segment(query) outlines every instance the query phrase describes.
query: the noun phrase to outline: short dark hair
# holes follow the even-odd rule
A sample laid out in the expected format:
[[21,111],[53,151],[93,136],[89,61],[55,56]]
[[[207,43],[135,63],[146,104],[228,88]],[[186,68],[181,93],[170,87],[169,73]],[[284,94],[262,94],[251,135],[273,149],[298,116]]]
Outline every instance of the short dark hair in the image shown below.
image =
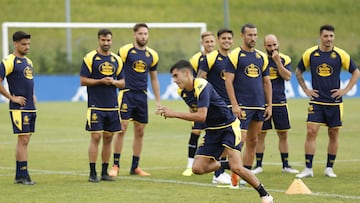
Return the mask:
[[173,65],[170,70],[170,74],[171,73],[176,69],[179,70],[183,69],[187,69],[191,71],[193,70],[193,68],[190,62],[186,60],[182,60],[184,59],[180,60]]
[[224,33],[230,33],[233,37],[233,31],[229,29],[225,28],[223,28],[219,30],[218,29],[217,36],[219,39],[220,35],[222,35]]
[[148,29],[149,29],[147,25],[148,24],[142,23],[138,23],[134,25],[136,26],[133,27],[133,31],[136,32],[137,32],[139,28],[144,27]]
[[105,36],[109,34],[112,35],[112,32],[108,29],[100,29],[98,32],[98,38],[100,38],[100,36]]
[[257,27],[253,24],[249,23],[245,24],[241,27],[241,33],[244,34],[245,33],[245,29],[248,28],[255,28]]
[[23,39],[30,39],[31,37],[31,35],[22,31],[18,31],[14,33],[12,37],[12,38],[14,42],[17,42]]
[[333,25],[325,24],[327,25],[322,25],[320,28],[320,35],[324,29],[325,30],[335,32],[335,27]]

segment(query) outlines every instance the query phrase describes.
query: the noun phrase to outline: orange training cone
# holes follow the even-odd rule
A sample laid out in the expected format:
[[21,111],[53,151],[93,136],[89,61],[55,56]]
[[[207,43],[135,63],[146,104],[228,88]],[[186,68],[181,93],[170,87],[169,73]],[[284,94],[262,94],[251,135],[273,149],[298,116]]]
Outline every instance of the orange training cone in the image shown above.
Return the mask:
[[291,184],[285,193],[286,194],[312,194],[312,193],[309,188],[305,185],[301,179],[295,179]]

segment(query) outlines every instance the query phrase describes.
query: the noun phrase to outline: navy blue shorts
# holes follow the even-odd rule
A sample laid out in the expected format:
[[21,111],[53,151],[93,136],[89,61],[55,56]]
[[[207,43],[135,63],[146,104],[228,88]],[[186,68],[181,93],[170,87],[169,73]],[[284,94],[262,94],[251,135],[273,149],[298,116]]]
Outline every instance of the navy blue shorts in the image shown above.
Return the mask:
[[10,110],[10,117],[12,122],[13,132],[15,134],[21,134],[34,133],[35,132],[36,112],[34,111],[28,112],[30,111],[16,110]]
[[318,123],[322,125],[325,125],[329,127],[341,127],[342,125],[343,105],[343,103],[336,104],[332,105],[323,105],[311,103],[309,103],[308,111],[308,115],[307,122],[314,123]]
[[273,129],[272,123],[274,124],[275,130],[279,131],[283,131],[288,130],[291,128],[289,120],[289,114],[288,110],[287,105],[284,105],[280,106],[272,106],[272,116],[270,120],[264,121],[263,125],[262,130],[268,130]]
[[148,123],[148,107],[147,94],[143,91],[121,90],[119,93],[119,99],[121,119],[126,120],[131,120],[146,124]]
[[87,113],[86,131],[101,131],[116,132],[121,131],[121,126],[120,119],[119,110],[103,110],[88,108]]
[[263,118],[264,112],[264,110],[256,109],[241,109],[241,115],[240,122],[241,120],[240,127],[243,130],[248,130],[249,125],[252,120],[257,121],[264,121],[264,116]]
[[240,145],[241,137],[240,122],[237,118],[234,122],[223,128],[219,129],[206,129],[205,134],[202,140],[199,145],[196,155],[208,157],[213,159],[218,160],[223,152],[225,147],[231,149],[240,151],[241,149]]

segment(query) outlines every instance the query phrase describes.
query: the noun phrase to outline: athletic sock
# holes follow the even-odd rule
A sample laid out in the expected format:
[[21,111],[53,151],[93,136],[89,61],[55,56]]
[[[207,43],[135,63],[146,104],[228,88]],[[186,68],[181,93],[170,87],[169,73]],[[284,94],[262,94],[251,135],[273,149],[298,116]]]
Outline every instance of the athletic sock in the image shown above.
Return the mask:
[[96,176],[97,175],[96,170],[96,163],[89,163],[90,171],[90,176]]
[[256,153],[256,167],[262,167],[262,165],[263,157],[264,153]]
[[102,171],[101,175],[104,176],[104,175],[108,175],[107,169],[108,171],[108,165],[110,164],[106,163],[102,163]]
[[289,168],[288,159],[288,153],[280,153],[282,162],[282,167],[285,168]]
[[331,167],[332,168],[334,164],[336,157],[336,155],[330,154],[328,154],[327,159],[327,166],[325,167]]
[[230,169],[230,168],[228,160],[220,160],[221,168],[226,169]]
[[139,161],[140,157],[136,156],[133,156],[132,158],[132,162],[131,171],[134,171],[138,166]]
[[118,153],[114,153],[113,155],[114,165],[118,166],[119,168],[120,166],[120,155],[122,154]]
[[190,138],[188,144],[188,156],[189,158],[193,158],[195,157],[196,149],[197,151],[198,141],[199,135],[192,133],[191,132]]
[[28,176],[27,161],[17,161],[17,174],[16,176],[17,178],[26,177]]
[[265,196],[269,194],[265,189],[263,185],[264,184],[259,183],[261,184],[256,188],[255,188],[259,194],[261,198],[262,197]]
[[312,168],[313,156],[315,155],[311,154],[305,154],[305,163],[307,168]]
[[243,167],[249,170],[251,170],[251,166],[245,165],[243,165]]

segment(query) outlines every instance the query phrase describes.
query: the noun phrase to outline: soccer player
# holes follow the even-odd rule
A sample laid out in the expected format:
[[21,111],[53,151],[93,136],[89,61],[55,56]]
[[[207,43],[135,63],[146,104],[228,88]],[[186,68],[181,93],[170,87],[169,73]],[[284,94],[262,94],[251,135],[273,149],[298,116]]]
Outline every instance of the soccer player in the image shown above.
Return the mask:
[[231,51],[226,64],[225,83],[226,88],[231,104],[233,113],[239,118],[241,122],[240,126],[242,131],[242,141],[246,143],[243,159],[244,167],[250,170],[254,160],[257,140],[258,136],[261,131],[263,121],[271,118],[272,112],[272,92],[271,83],[269,75],[269,71],[267,67],[268,61],[266,54],[255,49],[257,34],[257,29],[255,25],[251,24],[244,24],[241,29],[242,42],[241,46]]
[[88,152],[90,171],[89,182],[99,182],[96,170],[96,162],[98,153],[98,149],[101,138],[103,143],[101,156],[102,160],[102,164],[101,181],[113,181],[114,179],[108,175],[108,167],[111,154],[111,146],[112,138],[115,132],[119,132],[121,128],[119,109],[117,97],[117,88],[123,88],[125,85],[124,75],[122,70],[123,64],[120,57],[110,51],[112,43],[112,32],[107,29],[100,29],[98,32],[98,43],[99,47],[84,56],[80,74],[80,84],[87,87],[88,99],[88,104],[86,128],[91,134],[91,139]]
[[[191,108],[197,108],[197,111],[187,112],[177,112],[169,108],[165,107],[157,109],[157,113],[167,118],[176,118],[190,121],[205,122],[206,126],[203,143],[199,147],[192,167],[193,173],[201,175],[207,173],[217,170],[222,167],[229,169],[243,178],[252,186],[256,189],[260,196],[262,202],[273,202],[273,197],[266,191],[264,187],[251,171],[243,167],[241,159],[240,150],[241,133],[239,126],[239,121],[233,114],[224,101],[217,93],[211,84],[203,78],[194,78],[191,64],[187,61],[181,60],[172,66],[170,71],[173,79],[179,88],[178,92],[185,102]],[[220,162],[218,160],[222,153],[227,153],[229,160]]]
[[259,139],[256,148],[256,167],[251,171],[255,174],[261,173],[263,171],[262,166],[263,157],[265,149],[265,138],[268,130],[273,129],[272,122],[273,122],[275,128],[279,139],[279,143],[278,145],[280,153],[282,164],[282,172],[287,173],[299,173],[299,171],[292,168],[288,163],[288,133],[287,133],[290,128],[289,115],[287,107],[287,102],[285,92],[285,81],[289,81],[291,78],[291,61],[290,57],[284,54],[279,52],[279,44],[278,40],[276,36],[272,34],[267,34],[264,39],[264,45],[268,58],[269,62],[268,67],[270,75],[272,86],[272,118],[268,120],[263,122],[262,130],[258,138]]
[[[187,166],[183,173],[181,174],[184,176],[190,176],[193,174],[192,171],[192,166],[194,158],[198,145],[198,140],[200,136],[201,132],[205,128],[205,124],[203,123],[197,122],[193,122],[192,124],[192,128],[190,136],[188,143],[188,159]],[[211,32],[205,32],[201,34],[201,44],[203,48],[203,50],[198,52],[195,54],[190,58],[190,62],[192,65],[193,69],[194,77],[196,77],[198,70],[200,62],[201,61],[203,60],[203,56],[211,52],[215,49],[216,42],[215,41],[215,35]]]
[[126,78],[126,84],[119,94],[120,110],[123,130],[115,135],[114,146],[114,155],[113,153],[114,163],[109,175],[117,177],[120,165],[120,157],[123,146],[124,137],[130,120],[133,121],[134,127],[133,154],[130,175],[148,176],[151,174],[139,168],[139,162],[143,144],[144,131],[145,127],[148,122],[148,106],[147,99],[148,75],[150,75],[150,80],[155,97],[156,103],[156,107],[160,107],[160,88],[157,73],[157,67],[159,58],[157,52],[147,46],[149,34],[149,30],[147,25],[143,23],[138,23],[133,27],[134,35],[134,42],[123,46],[119,49],[118,54],[121,58],[124,64],[124,70]]
[[[224,77],[225,71],[224,66],[222,65],[225,61],[227,57],[233,43],[233,31],[229,29],[220,29],[217,33],[217,42],[219,45],[218,49],[204,56],[200,63],[197,76],[205,79],[212,84],[217,93],[218,93],[228,106],[230,107],[231,104],[227,95],[225,85],[225,75]],[[225,173],[223,168],[218,169],[220,170],[215,171],[212,182],[220,184],[231,184],[231,176]],[[226,160],[226,155],[220,159],[222,160]]]
[[[5,97],[10,100],[9,106],[10,112],[10,116],[12,123],[13,133],[17,135],[16,155],[15,153],[16,161],[16,167],[15,184],[33,185],[37,183],[32,181],[28,172],[28,143],[29,145],[31,135],[35,132],[36,110],[35,104],[36,100],[34,93],[33,65],[31,60],[26,56],[30,49],[30,43],[31,35],[22,31],[17,31],[12,36],[15,51],[3,59],[0,65],[0,93]],[[6,90],[2,83],[6,76],[10,93]]]
[[[329,141],[327,151],[327,160],[326,167],[324,172],[325,176],[333,178],[337,177],[333,170],[333,167],[338,149],[338,145],[339,129],[342,125],[343,105],[342,98],[356,83],[360,76],[360,72],[356,65],[347,52],[335,46],[334,47],[335,33],[335,28],[331,25],[322,25],[320,28],[320,44],[310,48],[304,52],[296,70],[296,76],[299,84],[302,88],[305,94],[310,98],[308,110],[307,123],[307,134],[305,144],[305,161],[306,167],[302,172],[296,175],[297,178],[302,178],[314,176],[312,165],[316,147],[316,139],[320,126],[324,125],[328,127],[328,133]],[[342,90],[340,86],[340,74],[342,68],[352,74],[351,78],[348,84]],[[310,70],[312,85],[311,90],[306,84],[302,75],[305,70]]]

